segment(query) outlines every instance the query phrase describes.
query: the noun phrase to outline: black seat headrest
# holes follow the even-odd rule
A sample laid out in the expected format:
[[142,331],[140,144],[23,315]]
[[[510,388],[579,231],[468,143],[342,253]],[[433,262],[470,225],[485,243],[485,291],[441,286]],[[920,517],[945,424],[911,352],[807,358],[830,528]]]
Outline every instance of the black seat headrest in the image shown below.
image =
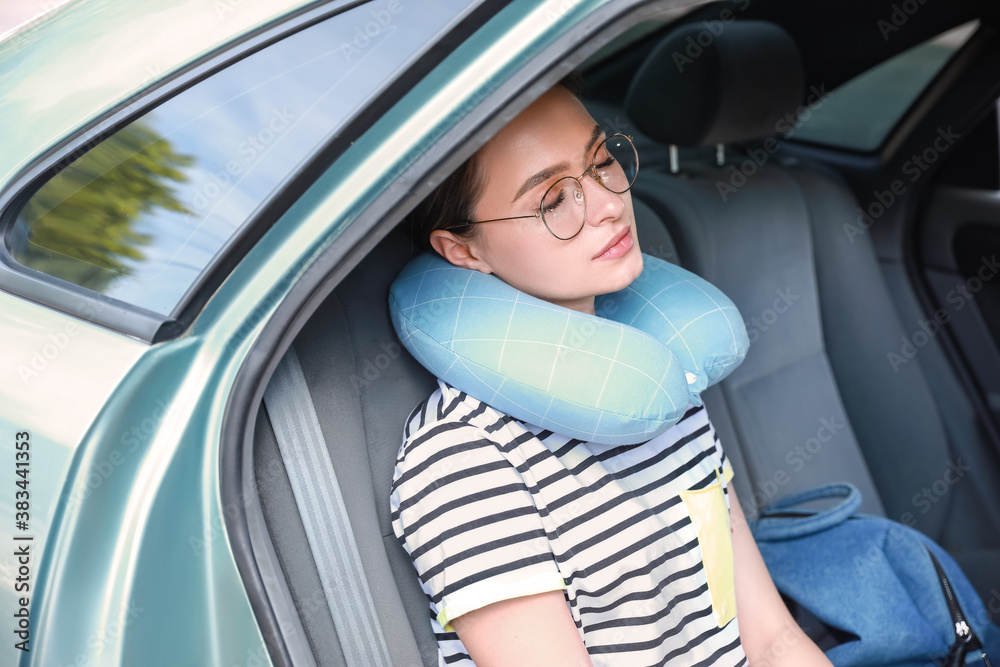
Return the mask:
[[804,74],[799,50],[789,34],[779,26],[770,22],[746,20],[718,24],[717,29],[700,22],[685,25],[668,34],[648,56],[633,79],[626,97],[625,109],[629,117],[641,131],[661,142],[686,147],[695,147],[771,136],[792,123],[784,119],[802,103],[804,92]]

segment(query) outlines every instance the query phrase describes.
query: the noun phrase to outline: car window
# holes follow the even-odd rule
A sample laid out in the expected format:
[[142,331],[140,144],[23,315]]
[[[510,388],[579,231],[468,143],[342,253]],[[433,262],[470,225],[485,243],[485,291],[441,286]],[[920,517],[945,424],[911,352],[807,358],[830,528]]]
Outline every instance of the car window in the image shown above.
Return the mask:
[[20,210],[6,236],[7,249],[19,264],[165,316],[177,310],[196,280],[225,250],[252,215],[304,160],[314,153],[400,66],[469,5],[468,0],[420,0],[383,0],[360,5],[302,30],[226,68],[151,110],[69,162],[34,193]]
[[822,104],[813,106],[789,135],[789,139],[809,141],[862,151],[873,151],[880,145],[892,128],[927,85],[978,26],[978,21],[973,21],[946,32],[872,68],[830,92]]

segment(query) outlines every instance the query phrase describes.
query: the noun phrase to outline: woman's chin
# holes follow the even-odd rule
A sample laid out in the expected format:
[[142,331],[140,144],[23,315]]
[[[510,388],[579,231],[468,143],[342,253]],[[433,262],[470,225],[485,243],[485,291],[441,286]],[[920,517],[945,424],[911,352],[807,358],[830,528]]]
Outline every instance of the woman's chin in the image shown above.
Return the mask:
[[631,284],[642,272],[644,264],[642,254],[637,244],[632,247],[628,253],[619,260],[620,264],[615,272],[616,276],[615,281],[616,285],[609,289],[608,293],[621,290]]

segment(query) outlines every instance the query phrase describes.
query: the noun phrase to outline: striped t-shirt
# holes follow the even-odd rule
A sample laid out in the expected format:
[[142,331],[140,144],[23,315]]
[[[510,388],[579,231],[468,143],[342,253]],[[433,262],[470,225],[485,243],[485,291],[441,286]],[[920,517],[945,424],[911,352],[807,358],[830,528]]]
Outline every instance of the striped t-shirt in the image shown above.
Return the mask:
[[704,407],[689,406],[682,419],[661,435],[643,443],[612,447],[564,437],[511,418],[439,380],[439,389],[409,415],[396,462],[390,500],[393,529],[411,558],[430,603],[430,622],[439,646],[439,665],[474,665],[449,621],[466,612],[508,598],[561,589],[593,664],[599,665],[742,665],[747,662],[739,639],[735,605],[727,488],[733,473]]

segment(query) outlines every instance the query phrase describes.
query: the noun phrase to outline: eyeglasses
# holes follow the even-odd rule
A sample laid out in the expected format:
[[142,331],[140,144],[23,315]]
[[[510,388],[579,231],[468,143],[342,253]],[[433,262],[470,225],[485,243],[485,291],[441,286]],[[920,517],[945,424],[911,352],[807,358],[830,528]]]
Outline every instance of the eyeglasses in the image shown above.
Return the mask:
[[570,240],[580,233],[586,221],[586,200],[581,179],[589,174],[606,189],[615,194],[623,194],[631,188],[635,181],[638,170],[638,156],[631,137],[621,133],[616,133],[607,138],[595,149],[591,165],[579,178],[568,176],[561,178],[548,188],[542,197],[539,209],[532,215],[517,216],[478,221],[466,221],[446,228],[451,229],[492,222],[531,218],[541,218],[547,229],[552,235],[561,240]]

